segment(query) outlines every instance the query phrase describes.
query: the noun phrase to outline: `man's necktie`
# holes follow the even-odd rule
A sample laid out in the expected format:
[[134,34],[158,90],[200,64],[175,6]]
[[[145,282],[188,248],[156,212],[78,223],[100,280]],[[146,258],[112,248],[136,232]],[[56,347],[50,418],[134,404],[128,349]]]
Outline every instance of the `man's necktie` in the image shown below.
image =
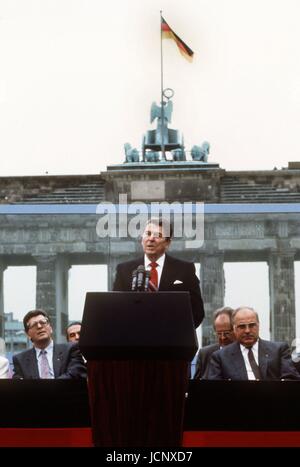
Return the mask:
[[151,262],[150,264],[151,268],[150,273],[150,281],[156,289],[157,291],[158,287],[158,275],[157,268],[158,264],[155,262]]
[[252,370],[256,380],[257,380],[261,379],[261,375],[259,367],[256,362],[254,356],[252,349],[251,347],[248,351],[248,359]]
[[40,368],[41,372],[40,377],[43,379],[50,379],[51,377],[50,373],[50,369],[47,357],[47,352],[46,350],[42,350],[40,353]]

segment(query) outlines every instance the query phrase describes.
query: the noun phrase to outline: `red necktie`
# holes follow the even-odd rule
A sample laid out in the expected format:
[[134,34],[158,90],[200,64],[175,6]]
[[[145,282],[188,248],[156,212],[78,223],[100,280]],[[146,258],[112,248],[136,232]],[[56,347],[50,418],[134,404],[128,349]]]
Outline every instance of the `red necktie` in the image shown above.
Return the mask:
[[151,268],[150,273],[150,279],[151,283],[155,286],[156,290],[158,287],[158,273],[156,267],[157,269],[158,264],[155,262],[151,262],[150,264]]

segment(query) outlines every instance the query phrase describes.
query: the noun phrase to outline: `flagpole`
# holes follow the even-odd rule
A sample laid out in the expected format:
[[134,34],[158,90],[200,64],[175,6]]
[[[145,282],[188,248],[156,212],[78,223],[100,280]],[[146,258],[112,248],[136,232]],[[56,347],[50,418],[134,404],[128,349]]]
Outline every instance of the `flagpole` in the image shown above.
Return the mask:
[[166,160],[165,150],[164,139],[164,116],[163,89],[163,53],[162,38],[163,40],[162,33],[163,35],[162,26],[162,10],[160,10],[160,29],[161,35],[160,33],[161,38],[161,42],[160,46],[161,52],[161,147],[162,157],[161,155],[162,160]]

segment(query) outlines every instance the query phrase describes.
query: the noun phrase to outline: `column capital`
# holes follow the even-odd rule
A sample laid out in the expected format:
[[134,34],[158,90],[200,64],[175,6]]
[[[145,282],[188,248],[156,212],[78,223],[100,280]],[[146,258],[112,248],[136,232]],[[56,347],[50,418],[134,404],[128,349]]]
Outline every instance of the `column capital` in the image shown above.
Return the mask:
[[291,249],[280,250],[282,249],[270,250],[269,255],[269,260],[277,259],[281,259],[288,258],[292,260],[294,260],[295,256],[296,256],[297,250],[295,249],[289,248]]
[[55,261],[57,258],[57,254],[53,254],[55,253],[51,254],[44,254],[46,255],[40,254],[36,254],[32,255],[32,256],[37,263],[44,262],[48,262]]

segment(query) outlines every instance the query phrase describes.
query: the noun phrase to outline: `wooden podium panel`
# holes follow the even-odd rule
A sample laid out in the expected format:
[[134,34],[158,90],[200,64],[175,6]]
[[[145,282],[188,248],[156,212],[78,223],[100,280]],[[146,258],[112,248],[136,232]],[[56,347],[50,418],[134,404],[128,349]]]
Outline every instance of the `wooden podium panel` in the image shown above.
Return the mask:
[[156,293],[130,292],[114,292],[112,293],[88,293],[86,298],[80,342],[80,349],[87,360],[89,396],[90,400],[93,438],[95,446],[116,447],[152,447],[159,446],[172,447],[181,446],[182,440],[185,397],[188,385],[189,365],[197,349],[197,344],[191,309],[189,292],[160,292]]

